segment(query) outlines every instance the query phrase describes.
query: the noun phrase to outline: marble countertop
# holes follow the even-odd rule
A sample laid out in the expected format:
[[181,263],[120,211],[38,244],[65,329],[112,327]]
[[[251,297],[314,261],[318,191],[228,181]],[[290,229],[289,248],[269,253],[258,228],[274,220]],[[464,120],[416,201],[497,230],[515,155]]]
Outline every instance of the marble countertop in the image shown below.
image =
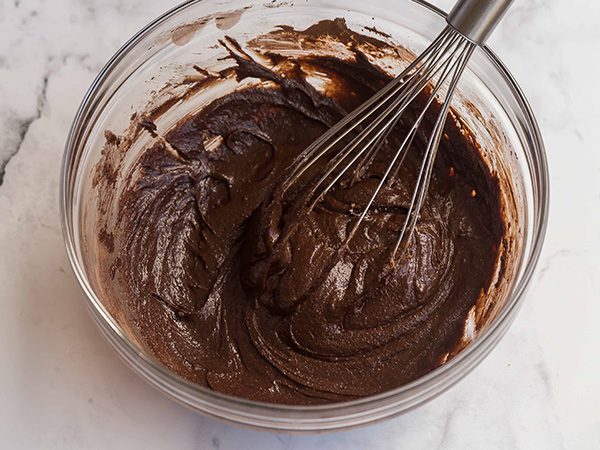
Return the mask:
[[[551,217],[544,251],[525,305],[504,340],[476,370],[448,392],[415,411],[380,424],[348,432],[309,436],[278,434],[241,429],[197,415],[161,395],[124,366],[88,317],[81,291],[71,271],[63,247],[58,208],[58,175],[66,134],[84,92],[107,59],[134,32],[178,0],[0,0],[0,270],[0,447],[15,449],[56,448],[300,449],[305,448],[350,449],[434,448],[587,449],[600,447],[600,153],[596,136],[600,122],[600,95],[592,83],[600,78],[600,29],[595,18],[600,17],[600,3],[583,0],[518,0],[490,43],[519,81],[537,115],[546,142],[551,175]],[[433,2],[448,9],[451,0]]]

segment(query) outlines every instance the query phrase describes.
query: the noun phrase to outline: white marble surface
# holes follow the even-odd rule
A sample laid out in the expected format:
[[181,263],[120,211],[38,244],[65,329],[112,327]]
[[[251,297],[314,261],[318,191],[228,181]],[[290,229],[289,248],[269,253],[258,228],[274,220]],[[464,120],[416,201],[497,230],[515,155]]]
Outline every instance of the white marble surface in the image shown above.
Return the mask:
[[[449,448],[587,449],[600,447],[600,157],[597,134],[600,124],[600,95],[595,84],[600,77],[600,26],[600,3],[583,0],[518,0],[491,42],[527,93],[538,118],[546,141],[552,181],[551,219],[540,267],[523,310],[506,337],[486,361],[458,385],[439,398],[407,415],[359,430],[316,436],[290,436],[240,429],[211,420],[180,407],[151,388],[125,367],[100,335],[85,310],[81,292],[71,272],[63,249],[58,210],[58,178],[60,161],[68,127],[85,90],[109,56],[138,29],[177,0],[0,0],[0,269],[0,447],[13,449],[46,448],[80,448],[277,449],[330,448],[334,449]],[[447,9],[451,0],[434,2]]]

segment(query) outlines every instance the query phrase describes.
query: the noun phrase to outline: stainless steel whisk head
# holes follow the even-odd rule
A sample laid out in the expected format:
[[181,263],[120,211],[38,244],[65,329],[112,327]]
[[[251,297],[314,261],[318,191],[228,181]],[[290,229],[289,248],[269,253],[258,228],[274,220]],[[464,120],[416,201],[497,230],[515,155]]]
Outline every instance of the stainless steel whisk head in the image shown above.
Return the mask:
[[423,53],[389,84],[320,137],[300,155],[283,187],[284,192],[291,188],[312,165],[324,163],[324,173],[310,189],[308,197],[308,208],[312,209],[342,177],[360,173],[376,156],[386,139],[408,109],[415,106],[415,98],[425,93],[427,98],[391,160],[369,200],[363,208],[346,238],[346,243],[352,238],[364,220],[386,182],[394,177],[435,99],[441,104],[437,117],[429,136],[407,212],[406,218],[392,252],[392,262],[415,228],[428,188],[435,158],[454,91],[476,46],[482,45],[505,13],[512,0],[460,0],[447,18],[448,25]]

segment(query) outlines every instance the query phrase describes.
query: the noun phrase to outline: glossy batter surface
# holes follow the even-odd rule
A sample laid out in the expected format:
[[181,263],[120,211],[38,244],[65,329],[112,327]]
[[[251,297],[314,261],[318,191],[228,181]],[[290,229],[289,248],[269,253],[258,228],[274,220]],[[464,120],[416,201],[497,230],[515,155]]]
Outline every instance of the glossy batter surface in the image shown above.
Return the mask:
[[[355,179],[344,178],[311,210],[300,209],[310,180],[281,195],[280,188],[295,157],[329,127],[391,80],[389,75],[373,66],[358,50],[351,61],[314,55],[295,59],[268,52],[263,55],[269,62],[256,61],[232,42],[227,42],[237,78],[264,81],[224,96],[192,116],[183,118],[178,125],[148,147],[135,165],[135,175],[119,199],[119,219],[105,240],[114,256],[110,282],[120,285],[121,304],[130,326],[153,355],[173,371],[194,382],[231,395],[268,402],[306,404],[348,400],[378,393],[403,385],[440,366],[464,345],[465,324],[469,313],[490,285],[504,231],[497,182],[490,174],[474,143],[450,115],[435,165],[431,187],[416,230],[395,267],[389,264],[390,253],[403,223],[426,136],[420,134],[397,175],[385,187],[365,221],[344,252],[338,251],[415,116],[412,110],[392,134],[371,165]],[[283,30],[310,40],[326,31],[346,46],[363,39],[338,22],[325,22],[302,32]],[[309,72],[331,80],[324,93],[307,80]],[[142,124],[150,133],[156,133],[152,121]],[[432,111],[424,128],[429,129],[437,111]]]

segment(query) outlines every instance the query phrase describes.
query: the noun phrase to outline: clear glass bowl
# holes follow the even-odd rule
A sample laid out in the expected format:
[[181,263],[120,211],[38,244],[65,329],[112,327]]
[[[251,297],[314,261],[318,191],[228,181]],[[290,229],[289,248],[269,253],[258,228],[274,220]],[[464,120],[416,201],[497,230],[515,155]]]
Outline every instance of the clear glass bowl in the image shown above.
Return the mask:
[[193,63],[205,68],[219,64],[215,42],[226,34],[242,42],[283,24],[303,28],[320,20],[344,17],[351,28],[365,32],[363,26],[373,26],[390,35],[389,39],[415,52],[423,50],[445,25],[443,12],[420,0],[319,0],[266,2],[262,0],[193,0],[185,3],[161,16],[138,33],[117,52],[100,73],[87,93],[75,118],[67,141],[61,176],[61,208],[64,239],[73,269],[85,293],[92,316],[103,333],[120,355],[141,377],[172,398],[194,409],[214,417],[249,426],[275,430],[298,431],[321,431],[352,427],[384,419],[417,407],[450,387],[480,363],[506,332],[522,303],[542,246],[548,215],[548,176],[544,148],[538,127],[526,99],[509,73],[496,56],[487,48],[477,49],[461,82],[453,105],[475,133],[492,170],[502,171],[512,185],[515,207],[515,243],[519,250],[512,264],[513,276],[506,288],[505,300],[493,317],[458,355],[427,375],[399,388],[377,395],[353,401],[319,406],[290,406],[261,403],[227,396],[189,382],[172,373],[144,351],[128,331],[127,326],[112,315],[94,270],[94,258],[98,250],[94,227],[95,222],[92,174],[104,144],[104,129],[120,132],[129,124],[130,113],[146,108],[151,92],[158,91],[175,76],[183,76]]

